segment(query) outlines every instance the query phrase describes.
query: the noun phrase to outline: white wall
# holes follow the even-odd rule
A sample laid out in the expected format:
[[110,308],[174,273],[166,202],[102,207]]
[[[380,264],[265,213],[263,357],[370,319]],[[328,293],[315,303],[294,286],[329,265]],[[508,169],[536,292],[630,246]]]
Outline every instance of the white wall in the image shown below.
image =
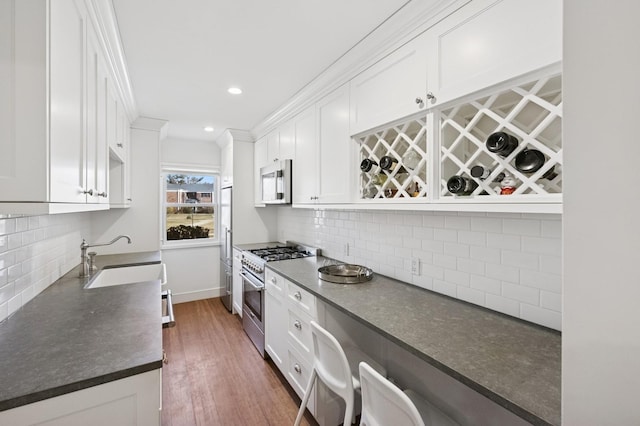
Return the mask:
[[[326,256],[371,267],[375,272],[557,330],[562,329],[561,312],[562,287],[561,266],[561,222],[560,215],[378,211],[341,211],[280,208],[278,219],[278,235],[281,240],[293,240],[321,247]],[[419,257],[421,265],[420,275],[411,275],[411,257]],[[349,247],[349,256],[344,253],[346,243]]]
[[78,213],[47,216],[11,217],[0,215],[0,321],[12,314],[55,281],[80,263],[80,245],[82,238],[89,235],[90,228],[89,215]]
[[151,251],[156,251],[160,249],[159,187],[160,132],[155,130],[131,129],[130,159],[131,163],[131,206],[126,209],[113,209],[91,213],[91,221],[92,237],[89,243],[98,243],[109,242],[118,235],[126,234],[131,236],[132,243],[128,244],[123,239],[110,246],[91,248],[99,254],[106,254]]
[[162,141],[161,148],[161,161],[164,163],[172,163],[190,165],[194,167],[201,166],[220,168],[221,162],[221,153],[220,149],[214,142],[197,140],[182,140],[167,138]]
[[640,261],[640,230],[638,216],[640,201],[636,191],[640,145],[637,135],[640,112],[640,52],[637,47],[640,31],[637,20],[640,15],[640,2],[629,0],[613,2],[598,0],[564,0],[564,111],[563,134],[564,156],[564,282],[562,378],[563,425],[640,425],[640,405],[637,400],[640,384],[640,288],[638,276]]
[[241,244],[272,241],[277,240],[277,215],[278,207],[271,207],[255,208],[253,164],[254,154],[254,143],[237,140],[233,140],[233,160],[234,164],[233,191],[233,244]]
[[[219,245],[209,245],[208,246],[198,247],[163,249],[162,254],[163,261],[167,266],[167,287],[172,290],[174,303],[179,303],[194,300],[220,296],[220,284]],[[160,161],[165,164],[181,165],[192,169],[219,170],[221,154],[220,149],[215,143],[210,141],[166,139],[161,142],[161,152]]]

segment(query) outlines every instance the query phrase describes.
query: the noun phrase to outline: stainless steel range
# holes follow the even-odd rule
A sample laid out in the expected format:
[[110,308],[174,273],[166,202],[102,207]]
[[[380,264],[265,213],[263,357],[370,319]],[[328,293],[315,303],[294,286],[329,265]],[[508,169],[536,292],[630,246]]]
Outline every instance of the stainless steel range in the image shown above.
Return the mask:
[[288,242],[282,246],[261,248],[243,251],[241,260],[242,268],[241,274],[243,282],[243,314],[242,318],[243,328],[263,357],[265,356],[264,327],[264,298],[265,266],[267,262],[272,261],[295,259],[319,255],[320,250],[292,242]]

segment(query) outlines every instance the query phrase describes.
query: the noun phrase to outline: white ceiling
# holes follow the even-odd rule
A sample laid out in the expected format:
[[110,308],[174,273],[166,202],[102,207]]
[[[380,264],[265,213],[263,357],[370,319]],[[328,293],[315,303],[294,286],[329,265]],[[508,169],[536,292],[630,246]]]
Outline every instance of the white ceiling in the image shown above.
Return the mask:
[[[213,140],[226,128],[250,130],[291,97],[409,0],[113,0],[123,46],[139,115],[169,120],[169,138]],[[230,86],[240,87],[245,92],[237,97],[226,92]],[[205,133],[202,128],[208,125],[215,127],[214,133]]]

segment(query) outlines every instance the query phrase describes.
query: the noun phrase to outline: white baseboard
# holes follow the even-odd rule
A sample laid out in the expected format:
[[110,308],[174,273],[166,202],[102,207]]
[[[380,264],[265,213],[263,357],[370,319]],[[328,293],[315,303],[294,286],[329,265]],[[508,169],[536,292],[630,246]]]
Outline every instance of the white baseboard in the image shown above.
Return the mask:
[[189,292],[179,293],[172,293],[172,300],[174,304],[187,302],[204,299],[220,297],[222,294],[222,288],[212,288],[208,289]]

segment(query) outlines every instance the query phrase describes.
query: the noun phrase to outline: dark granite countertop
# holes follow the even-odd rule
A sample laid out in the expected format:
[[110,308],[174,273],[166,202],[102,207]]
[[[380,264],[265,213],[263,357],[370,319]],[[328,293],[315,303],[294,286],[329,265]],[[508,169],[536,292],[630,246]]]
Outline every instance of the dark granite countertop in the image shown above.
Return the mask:
[[[161,289],[160,280],[91,289],[83,288],[91,278],[78,278],[80,268],[76,267],[45,290],[0,324],[0,411],[20,406],[141,373],[162,367]],[[135,265],[152,264],[161,262],[159,251],[116,255],[96,256],[96,264],[102,269],[120,265]]]
[[267,267],[314,294],[320,299],[375,330],[407,350],[529,422],[538,425],[560,425],[561,406],[561,337],[560,333],[433,292],[376,274],[370,282],[353,285],[336,284],[319,280],[316,271],[329,259],[322,257],[268,262]]

